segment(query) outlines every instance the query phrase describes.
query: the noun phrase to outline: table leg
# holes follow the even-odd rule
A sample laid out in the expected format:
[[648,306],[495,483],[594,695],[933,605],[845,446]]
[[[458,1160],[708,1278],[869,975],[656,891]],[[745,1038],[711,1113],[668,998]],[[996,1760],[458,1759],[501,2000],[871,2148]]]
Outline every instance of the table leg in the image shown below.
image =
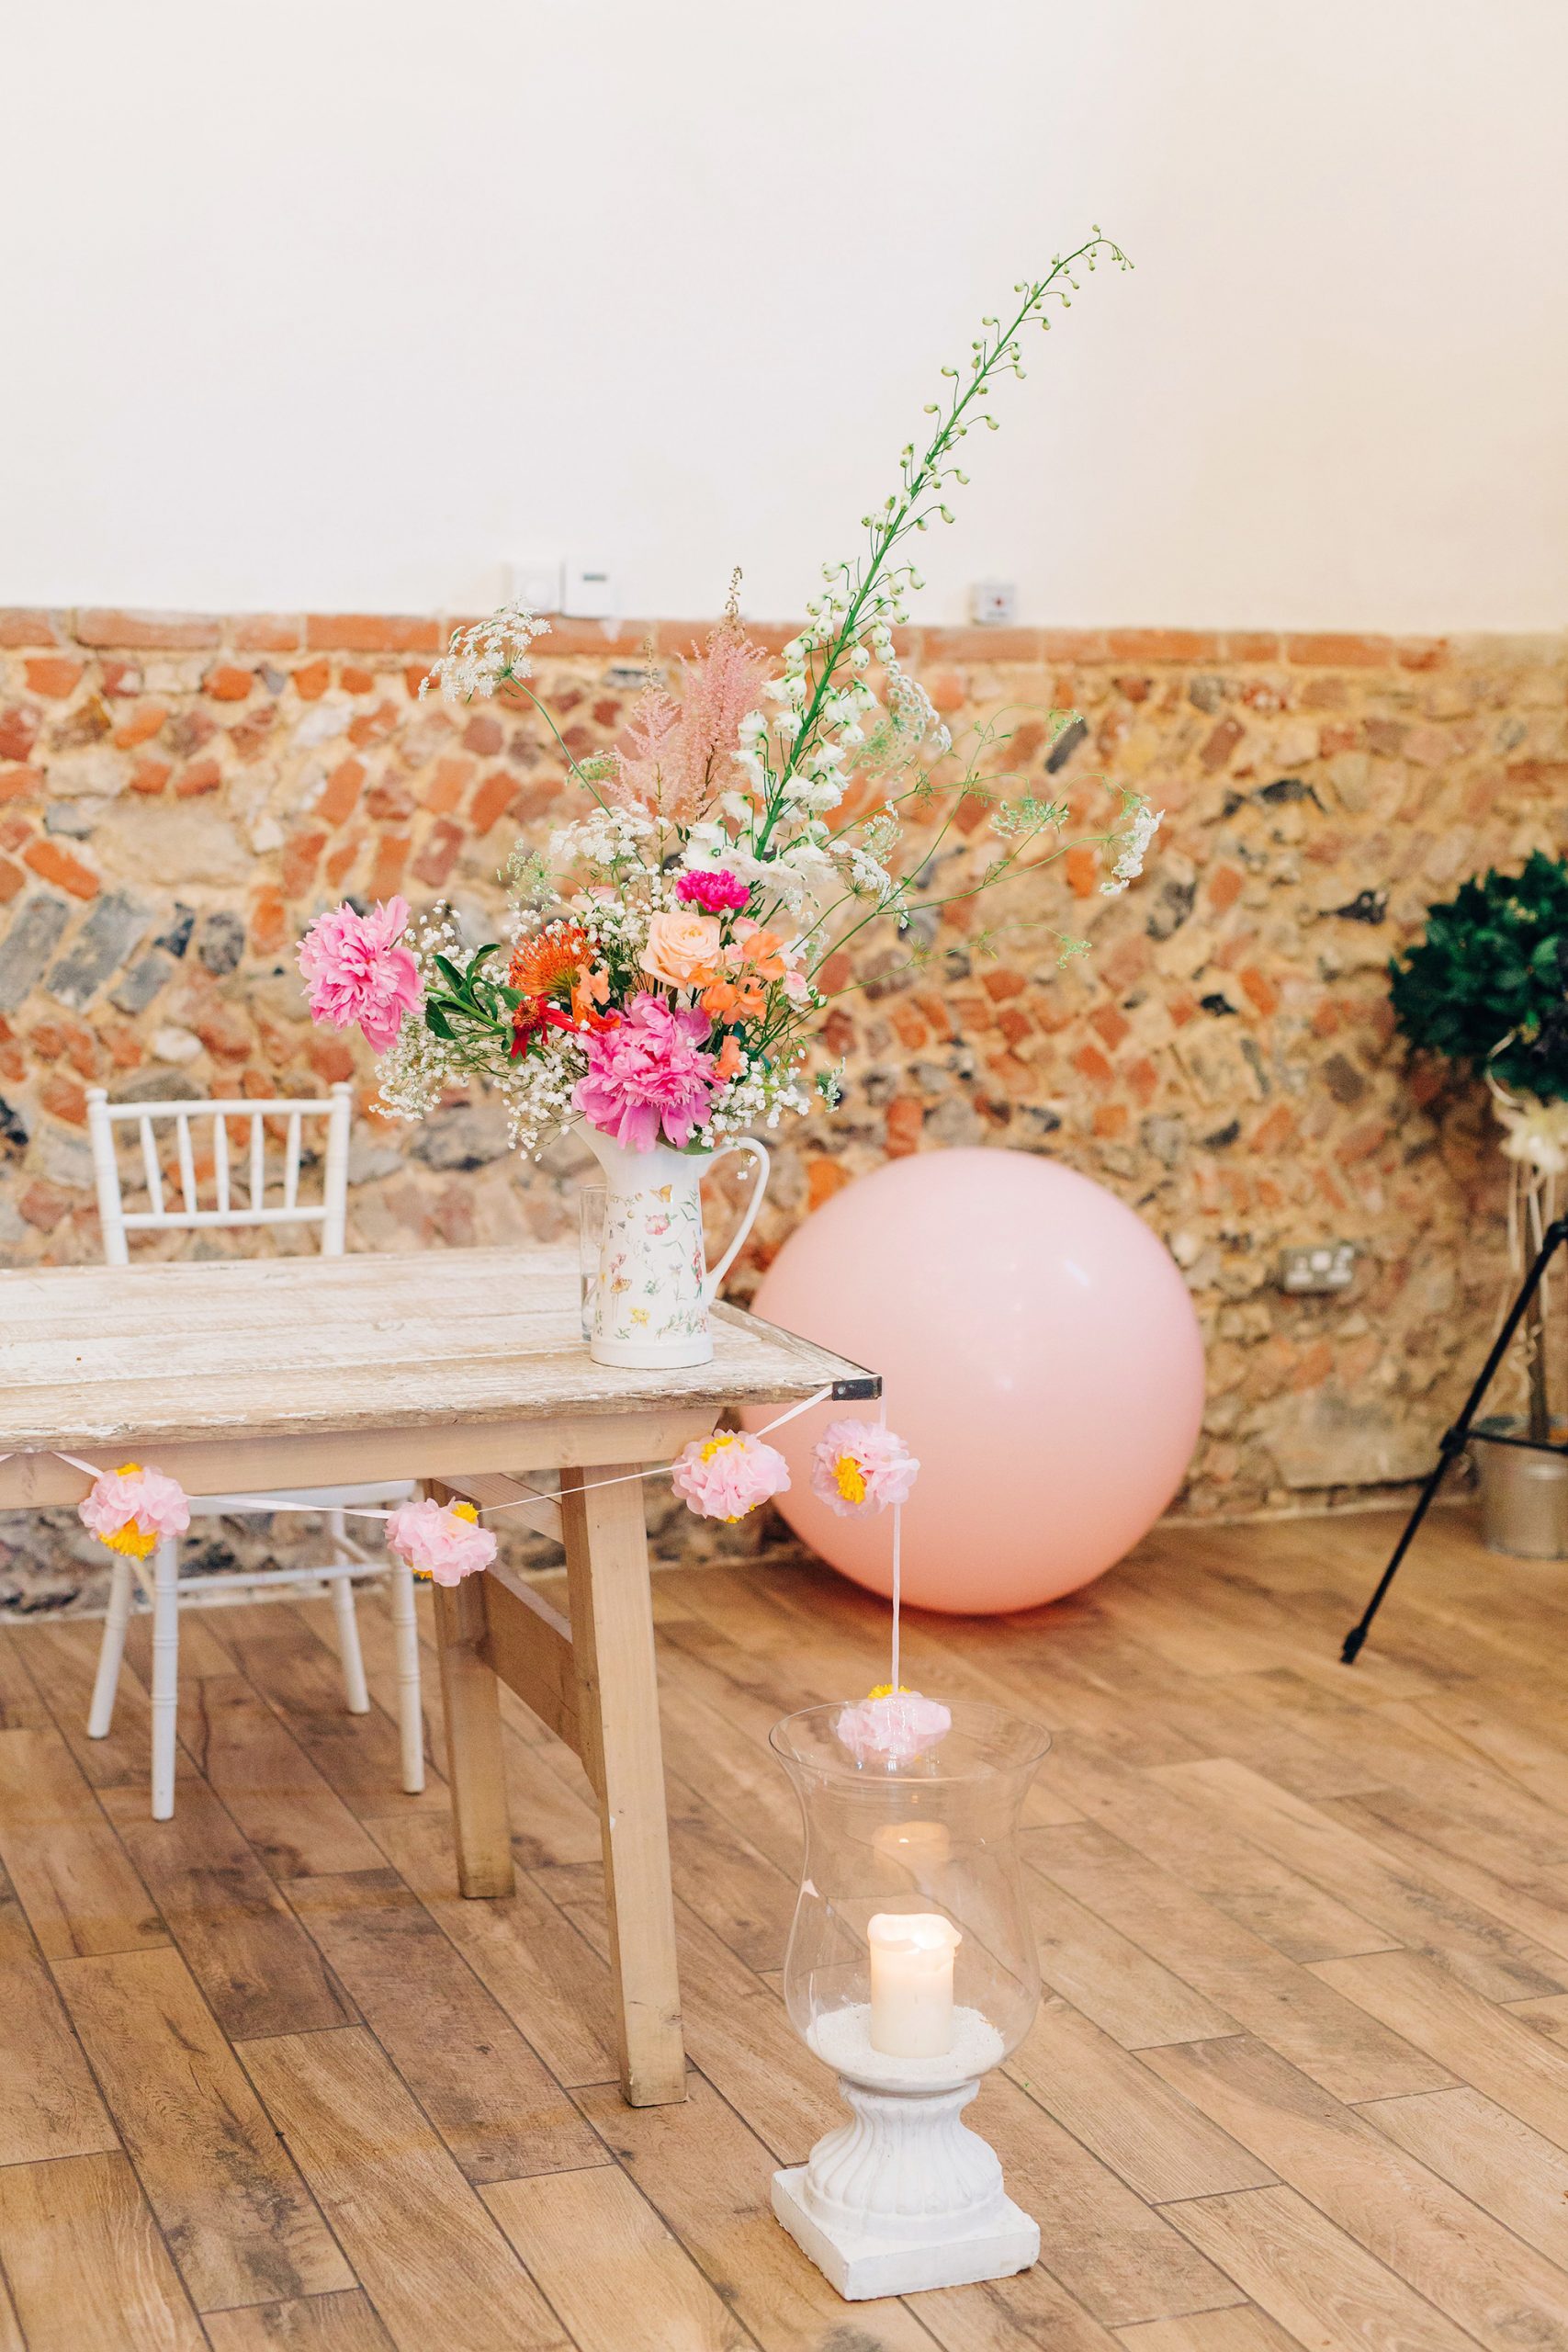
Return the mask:
[[[434,1586],[435,1628],[446,1719],[448,1781],[451,1788],[460,1892],[467,1897],[491,1897],[511,1894],[514,1881],[496,1676],[480,1654],[486,1629],[483,1576],[475,1576],[452,1588]],[[434,1482],[425,1482],[425,1492],[446,1501],[449,1491]]]
[[677,2103],[686,2097],[642,1484],[610,1465],[561,1473],[561,1504],[586,1768],[599,1795],[612,1966],[618,2017],[623,2090],[630,2105]]

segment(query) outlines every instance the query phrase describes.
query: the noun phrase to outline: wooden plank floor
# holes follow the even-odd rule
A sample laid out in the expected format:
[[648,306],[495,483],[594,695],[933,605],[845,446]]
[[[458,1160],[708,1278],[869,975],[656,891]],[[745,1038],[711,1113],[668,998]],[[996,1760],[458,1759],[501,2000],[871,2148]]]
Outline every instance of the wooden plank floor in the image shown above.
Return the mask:
[[[1010,1621],[909,1620],[905,1657],[924,1689],[1017,1705],[1054,1732],[1023,1840],[1047,1992],[1033,2032],[976,2109],[1044,2239],[1038,2268],[1000,2285],[845,2307],[771,2220],[767,2181],[835,2117],[830,2084],[785,2024],[778,1981],[798,1857],[794,1799],[764,1748],[768,1724],[790,1707],[861,1691],[884,1670],[885,1611],[825,1571],[784,1566],[662,1573],[655,1581],[691,2082],[685,2107],[630,2111],[615,2091],[597,1826],[577,1761],[510,1699],[504,1713],[520,1883],[505,1903],[460,1902],[440,1773],[418,1800],[399,1793],[390,1627],[378,1600],[362,1610],[376,1713],[343,1713],[324,1603],[212,1610],[185,1619],[176,1815],[147,1817],[147,1623],[134,1623],[114,1736],[88,1744],[81,1732],[99,1628],[81,1622],[0,1632],[0,2352],[1531,2352],[1568,2350],[1568,1567],[1489,1559],[1462,1513],[1439,1515],[1353,1672],[1336,1657],[1393,1533],[1389,1516],[1160,1532],[1079,1600]],[[425,1677],[434,1757],[442,1750],[434,1664]]]

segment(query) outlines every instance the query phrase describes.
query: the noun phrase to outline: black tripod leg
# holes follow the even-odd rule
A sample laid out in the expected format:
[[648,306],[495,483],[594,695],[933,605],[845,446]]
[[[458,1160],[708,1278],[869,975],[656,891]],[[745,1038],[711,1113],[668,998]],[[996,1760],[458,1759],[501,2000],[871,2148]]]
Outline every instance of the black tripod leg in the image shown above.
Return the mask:
[[1439,1459],[1427,1477],[1382,1576],[1359,1622],[1346,1635],[1341,1653],[1342,1663],[1353,1664],[1366,1640],[1373,1620],[1453,1461],[1468,1442],[1472,1424],[1557,1249],[1568,1243],[1568,1219],[1556,1219],[1549,1227],[1483,1366],[1455,1424],[1441,1438]]

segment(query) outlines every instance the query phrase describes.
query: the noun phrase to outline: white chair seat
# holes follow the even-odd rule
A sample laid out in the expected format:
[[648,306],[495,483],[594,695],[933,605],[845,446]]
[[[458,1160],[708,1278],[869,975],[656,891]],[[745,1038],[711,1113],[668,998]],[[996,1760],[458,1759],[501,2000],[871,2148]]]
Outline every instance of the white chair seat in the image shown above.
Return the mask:
[[[103,1088],[88,1089],[88,1120],[106,1258],[111,1263],[129,1263],[128,1235],[132,1231],[310,1224],[319,1226],[323,1257],[344,1253],[347,1169],[353,1112],[353,1088],[340,1083],[322,1100],[109,1102]],[[183,1591],[254,1591],[282,1586],[331,1589],[349,1712],[364,1714],[370,1707],[352,1590],[354,1577],[390,1570],[403,1789],[416,1794],[424,1785],[423,1715],[412,1573],[404,1561],[384,1552],[374,1520],[349,1530],[348,1511],[391,1508],[416,1493],[411,1481],[384,1481],[279,1493],[279,1503],[324,1514],[330,1557],[310,1566],[215,1574],[180,1583],[178,1540],[160,1542],[150,1565],[117,1556],[87,1728],[95,1739],[109,1733],[135,1581],[140,1580],[151,1598],[153,1617],[152,1812],[164,1820],[174,1813],[179,1601]],[[114,1129],[129,1121],[138,1127],[148,1209],[126,1211]],[[303,1122],[324,1117],[328,1123],[321,1199],[299,1200]],[[192,1125],[209,1121],[215,1208],[201,1207]],[[246,1507],[244,1497],[191,1497],[192,1519],[210,1520]],[[162,1167],[153,1129],[159,1122],[175,1126],[178,1192]],[[268,1177],[268,1123],[283,1124],[282,1175]],[[228,1133],[231,1122],[247,1133],[244,1148],[233,1155]]]

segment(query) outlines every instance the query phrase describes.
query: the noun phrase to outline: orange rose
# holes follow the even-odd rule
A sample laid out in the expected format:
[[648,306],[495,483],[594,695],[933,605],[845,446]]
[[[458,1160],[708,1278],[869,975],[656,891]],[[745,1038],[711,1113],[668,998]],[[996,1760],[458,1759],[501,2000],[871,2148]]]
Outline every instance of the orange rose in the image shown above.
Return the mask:
[[640,960],[641,968],[665,985],[679,988],[702,985],[710,977],[721,949],[720,923],[711,917],[682,911],[660,912],[650,919],[647,944]]

